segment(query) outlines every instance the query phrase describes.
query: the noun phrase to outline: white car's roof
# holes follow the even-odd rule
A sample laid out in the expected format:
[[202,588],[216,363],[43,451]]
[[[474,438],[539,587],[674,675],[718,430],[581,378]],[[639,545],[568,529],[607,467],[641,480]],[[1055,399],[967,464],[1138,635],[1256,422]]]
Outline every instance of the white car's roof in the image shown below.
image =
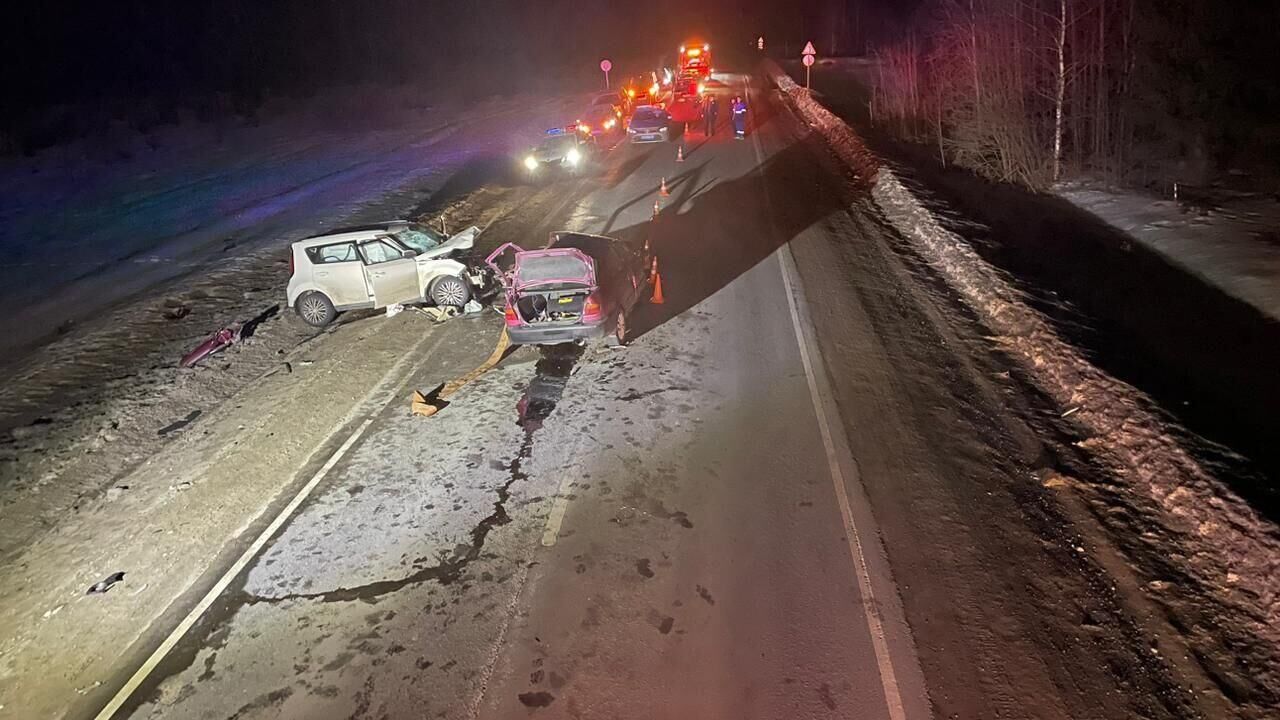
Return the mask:
[[407,220],[395,220],[382,223],[342,228],[337,228],[325,234],[308,237],[294,242],[293,245],[304,247],[312,247],[340,242],[365,240],[385,235],[394,228],[411,224]]

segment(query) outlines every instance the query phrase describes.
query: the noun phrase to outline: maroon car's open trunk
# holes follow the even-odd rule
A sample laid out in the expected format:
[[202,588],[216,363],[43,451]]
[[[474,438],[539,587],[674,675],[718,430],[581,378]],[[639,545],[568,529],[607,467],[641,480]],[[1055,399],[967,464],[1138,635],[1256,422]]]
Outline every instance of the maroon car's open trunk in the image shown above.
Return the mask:
[[554,323],[574,323],[581,319],[585,300],[591,288],[578,286],[576,287],[558,287],[554,289],[526,289],[519,293],[516,299],[516,309],[522,321],[527,324]]

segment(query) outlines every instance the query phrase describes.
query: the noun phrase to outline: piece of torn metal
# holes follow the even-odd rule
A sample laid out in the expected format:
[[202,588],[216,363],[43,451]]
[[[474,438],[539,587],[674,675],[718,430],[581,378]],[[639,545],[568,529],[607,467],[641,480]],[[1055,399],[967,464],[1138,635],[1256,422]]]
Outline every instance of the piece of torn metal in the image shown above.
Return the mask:
[[182,358],[179,367],[188,368],[192,367],[210,355],[222,350],[236,342],[240,336],[238,326],[228,326],[216,332]]
[[116,584],[123,581],[125,574],[123,571],[118,571],[111,574],[94,584],[87,590],[86,595],[103,594],[107,592]]

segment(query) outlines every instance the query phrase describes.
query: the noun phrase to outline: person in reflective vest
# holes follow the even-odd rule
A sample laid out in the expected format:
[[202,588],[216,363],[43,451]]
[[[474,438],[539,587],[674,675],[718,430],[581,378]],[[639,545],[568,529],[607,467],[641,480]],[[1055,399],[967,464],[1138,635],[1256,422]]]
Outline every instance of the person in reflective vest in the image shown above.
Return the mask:
[[744,100],[741,96],[736,96],[732,102],[732,120],[735,132],[735,138],[739,140],[743,139],[745,135],[745,130],[747,106]]

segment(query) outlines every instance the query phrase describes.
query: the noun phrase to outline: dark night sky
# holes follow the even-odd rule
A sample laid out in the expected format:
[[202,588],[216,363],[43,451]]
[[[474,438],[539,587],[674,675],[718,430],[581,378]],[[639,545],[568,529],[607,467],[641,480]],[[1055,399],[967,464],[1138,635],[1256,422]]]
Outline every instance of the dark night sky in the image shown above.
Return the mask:
[[7,96],[34,105],[120,97],[176,97],[208,91],[260,94],[293,92],[342,83],[424,81],[436,87],[462,80],[500,84],[533,72],[548,73],[592,65],[606,53],[624,64],[650,65],[688,34],[701,33],[721,44],[742,43],[762,32],[772,41],[818,28],[843,5],[839,0],[654,0],[639,3],[572,0],[378,0],[357,3],[349,0],[224,0],[220,2],[158,2],[151,0],[116,0],[90,3],[55,0],[25,4],[7,13],[4,66]]

